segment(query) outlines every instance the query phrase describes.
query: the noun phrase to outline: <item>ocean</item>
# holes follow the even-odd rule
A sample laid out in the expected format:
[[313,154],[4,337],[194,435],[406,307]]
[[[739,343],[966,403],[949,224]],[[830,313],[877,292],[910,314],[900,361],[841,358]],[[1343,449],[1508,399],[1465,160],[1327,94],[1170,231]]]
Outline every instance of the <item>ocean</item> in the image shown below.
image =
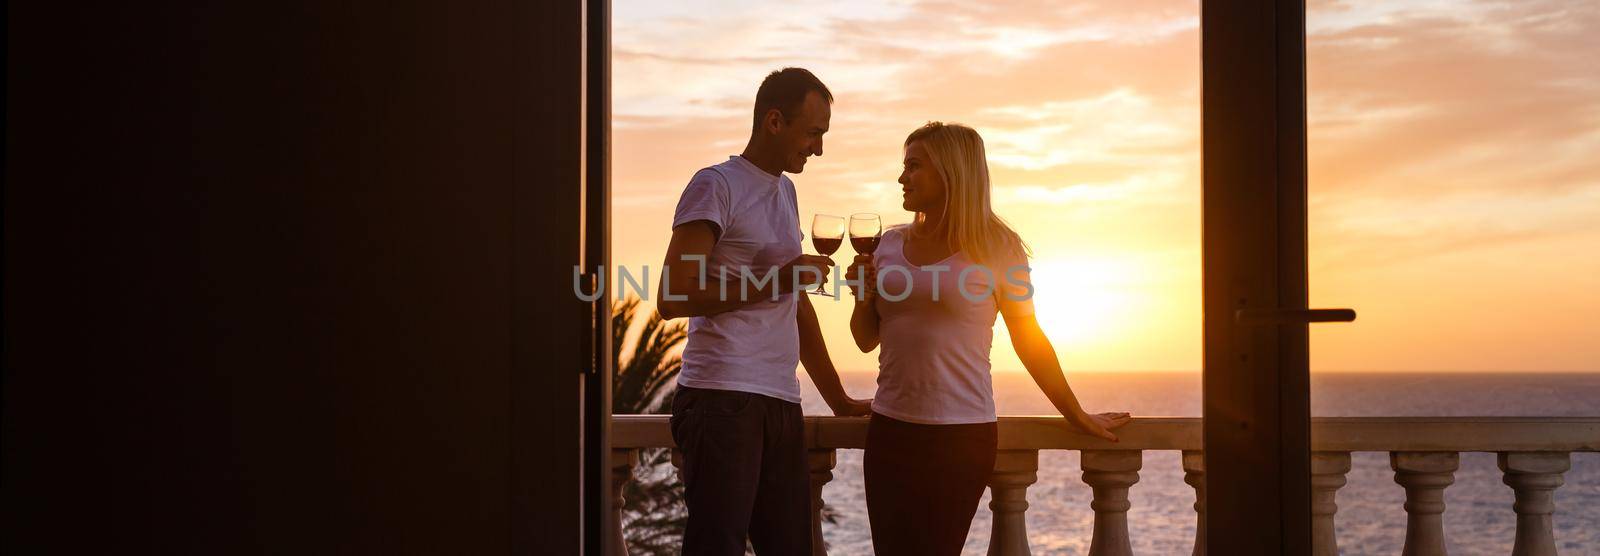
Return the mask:
[[[1600,416],[1600,374],[1468,373],[1316,373],[1312,375],[1313,416]],[[1515,526],[1512,490],[1503,484],[1493,453],[1462,453],[1455,483],[1446,490],[1445,533],[1451,555],[1509,554],[1513,545]],[[1405,527],[1404,492],[1393,480],[1386,452],[1356,452],[1347,485],[1338,491],[1337,536],[1342,554],[1398,554],[1403,546]],[[1130,491],[1129,531],[1136,554],[1190,554],[1195,533],[1194,490],[1184,483],[1178,451],[1146,451],[1139,482]],[[1091,540],[1090,488],[1082,482],[1078,451],[1041,450],[1038,480],[1028,491],[1027,527],[1033,554],[1086,554]],[[1130,411],[1136,416],[1200,416],[1201,384],[1199,373],[1165,372],[1071,373],[1067,377],[1083,405],[1091,411]],[[1600,453],[1574,453],[1564,486],[1556,491],[1555,538],[1563,555],[1600,555]],[[837,523],[823,526],[830,555],[872,554],[862,483],[860,450],[839,450],[833,480],[825,487],[824,498],[837,514]],[[997,408],[1001,415],[1053,414],[1051,406],[1026,373],[997,372],[993,377]],[[965,554],[986,554],[991,521],[986,493],[969,531]],[[845,387],[856,397],[870,396],[876,385],[874,372],[845,372]],[[831,414],[802,372],[803,404],[807,415]]]

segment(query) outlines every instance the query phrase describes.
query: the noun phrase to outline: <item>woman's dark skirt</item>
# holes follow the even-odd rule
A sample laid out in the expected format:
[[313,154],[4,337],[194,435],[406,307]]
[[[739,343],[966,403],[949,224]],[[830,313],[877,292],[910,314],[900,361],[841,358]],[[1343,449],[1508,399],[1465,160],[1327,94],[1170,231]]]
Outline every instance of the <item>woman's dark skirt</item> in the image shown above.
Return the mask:
[[879,556],[960,556],[972,520],[995,463],[997,442],[997,423],[930,425],[908,423],[873,412],[869,425],[864,458],[865,489],[874,551]]

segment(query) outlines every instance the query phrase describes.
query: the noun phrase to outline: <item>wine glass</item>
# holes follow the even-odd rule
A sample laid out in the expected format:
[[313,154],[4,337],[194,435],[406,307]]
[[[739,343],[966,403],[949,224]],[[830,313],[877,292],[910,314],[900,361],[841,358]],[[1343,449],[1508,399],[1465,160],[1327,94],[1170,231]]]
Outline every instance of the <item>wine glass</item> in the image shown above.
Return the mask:
[[882,233],[882,226],[880,217],[874,213],[857,213],[850,216],[849,228],[850,240],[853,248],[859,255],[872,255],[879,243]]
[[[857,213],[850,217],[849,225],[850,243],[858,255],[865,255],[869,257],[874,253],[880,241],[882,233],[882,226],[880,217],[874,213]],[[874,287],[864,282],[862,288],[868,288]],[[864,281],[868,278],[863,274],[860,279]]]
[[[837,251],[842,244],[845,231],[845,221],[843,217],[821,214],[816,214],[811,229],[813,246],[821,255],[830,256]],[[814,295],[832,296],[824,287],[827,277],[823,277],[816,290],[809,292]]]

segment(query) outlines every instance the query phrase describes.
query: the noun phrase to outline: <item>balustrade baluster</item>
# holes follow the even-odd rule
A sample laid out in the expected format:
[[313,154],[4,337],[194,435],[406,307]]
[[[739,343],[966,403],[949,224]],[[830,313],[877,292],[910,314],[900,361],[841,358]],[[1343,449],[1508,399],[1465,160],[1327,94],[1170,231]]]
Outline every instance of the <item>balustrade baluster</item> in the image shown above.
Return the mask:
[[612,518],[607,526],[609,542],[605,549],[606,556],[627,556],[628,552],[622,528],[622,516],[625,503],[623,491],[628,482],[633,478],[634,469],[638,462],[639,451],[635,449],[611,449],[610,464],[612,475]]
[[1335,521],[1335,515],[1337,511],[1336,491],[1347,483],[1346,474],[1351,470],[1351,455],[1347,452],[1317,452],[1312,454],[1311,462],[1312,514],[1312,556],[1338,556]]
[[1204,455],[1203,451],[1182,451],[1182,467],[1185,473],[1184,482],[1194,488],[1196,495],[1196,501],[1193,506],[1197,516],[1196,534],[1192,556],[1205,556],[1205,529],[1206,525],[1205,504],[1205,478]]
[[674,472],[680,482],[684,481],[682,466],[682,452],[678,448],[674,447],[671,449],[669,461],[674,470]]
[[1498,454],[1498,465],[1504,474],[1503,482],[1514,490],[1515,501],[1513,507],[1517,517],[1517,526],[1512,556],[1555,556],[1557,552],[1552,529],[1552,514],[1554,510],[1553,492],[1564,483],[1563,473],[1570,469],[1570,455],[1565,452],[1513,452]]
[[1110,451],[1082,451],[1083,481],[1092,487],[1093,495],[1091,506],[1095,513],[1093,532],[1089,554],[1093,556],[1131,556],[1132,552],[1127,523],[1127,512],[1131,506],[1128,497],[1129,488],[1139,480],[1138,472],[1142,466],[1142,452],[1131,450]]
[[1459,468],[1459,455],[1455,452],[1391,452],[1391,466],[1395,473],[1394,481],[1405,488],[1406,500],[1404,507],[1408,515],[1406,535],[1402,556],[1443,556],[1447,554],[1442,524],[1442,514],[1445,509],[1444,491],[1454,480],[1453,473]]
[[822,522],[822,509],[824,505],[823,494],[824,487],[833,477],[832,471],[836,464],[836,451],[832,449],[814,449],[808,451],[808,464],[810,472],[812,552],[814,556],[826,556],[826,550],[821,526]]
[[991,497],[990,507],[993,517],[990,543],[988,552],[989,556],[1026,556],[1031,554],[1026,531],[1026,511],[1029,505],[1026,498],[1026,489],[1037,480],[1038,450],[1003,450],[997,453],[995,468],[989,482]]

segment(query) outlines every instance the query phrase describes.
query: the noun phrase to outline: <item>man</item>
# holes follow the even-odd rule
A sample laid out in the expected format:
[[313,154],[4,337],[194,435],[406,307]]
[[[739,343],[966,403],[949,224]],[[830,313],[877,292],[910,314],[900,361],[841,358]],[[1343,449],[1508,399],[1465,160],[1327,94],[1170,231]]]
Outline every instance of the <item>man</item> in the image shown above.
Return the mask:
[[673,438],[680,449],[689,515],[682,552],[687,555],[743,555],[747,537],[758,555],[811,555],[809,482],[796,365],[801,362],[836,415],[868,415],[871,403],[848,397],[828,356],[813,307],[801,281],[827,277],[833,262],[826,257],[802,254],[800,226],[793,183],[783,173],[801,174],[809,157],[822,155],[822,137],[828,130],[832,97],[826,86],[806,69],[787,68],[769,74],[758,89],[751,136],[742,154],[696,173],[679,199],[665,261],[658,309],[664,318],[692,317],[671,418]]

